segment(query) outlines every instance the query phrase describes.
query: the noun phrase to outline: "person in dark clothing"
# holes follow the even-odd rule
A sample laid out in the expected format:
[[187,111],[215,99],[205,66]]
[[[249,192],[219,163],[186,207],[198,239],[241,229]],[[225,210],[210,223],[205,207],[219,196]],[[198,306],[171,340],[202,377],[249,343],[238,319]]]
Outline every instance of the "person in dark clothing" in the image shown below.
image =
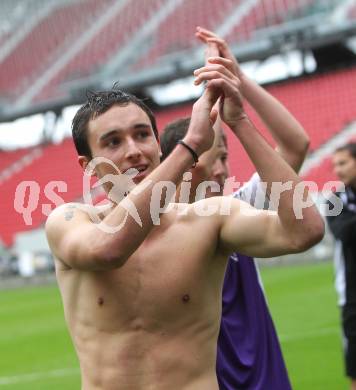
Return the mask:
[[336,241],[334,258],[336,275],[335,282],[335,286],[339,297],[338,302],[341,309],[341,313],[344,342],[345,366],[346,375],[351,379],[351,389],[356,390],[356,239],[356,142],[352,142],[335,150],[333,157],[333,163],[334,171],[338,177],[345,185],[345,191],[336,192],[335,195],[339,197],[343,205],[342,212],[335,216],[328,216],[328,225]]

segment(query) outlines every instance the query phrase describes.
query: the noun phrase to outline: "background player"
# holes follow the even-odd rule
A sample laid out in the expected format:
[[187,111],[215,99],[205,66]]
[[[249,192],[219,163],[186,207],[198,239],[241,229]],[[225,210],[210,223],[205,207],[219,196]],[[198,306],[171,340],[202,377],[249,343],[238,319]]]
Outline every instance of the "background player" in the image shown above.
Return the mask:
[[[236,253],[229,258],[225,278],[223,292],[223,306],[221,326],[218,345],[217,371],[220,387],[224,389],[244,388],[253,389],[289,389],[290,385],[275,329],[268,310],[256,265],[251,258]],[[242,71],[226,43],[208,30],[198,28],[196,35],[208,45],[207,55],[219,53],[233,62],[235,71],[241,81],[241,89],[251,105],[267,125],[278,146],[277,149],[297,172],[305,157],[308,148],[309,140],[303,128],[289,112],[279,102],[256,83],[248,78]],[[212,180],[221,185],[229,174],[227,159],[226,139],[220,129],[217,129],[217,139],[214,147],[203,155],[197,169],[192,171],[192,192],[191,199],[194,199],[196,188],[202,180]],[[184,136],[189,124],[189,120],[179,120],[167,126],[161,137],[163,157],[167,156],[174,147],[176,138]],[[259,175],[255,174],[249,182],[234,195],[239,198],[252,203],[261,208],[267,206],[265,196],[255,198],[257,194],[262,194]],[[217,193],[211,192],[207,196],[217,195]],[[217,122],[215,127],[220,127]]]
[[334,172],[345,185],[345,192],[339,192],[335,194],[341,198],[343,204],[343,208],[340,214],[336,216],[329,216],[327,220],[331,231],[336,240],[334,260],[336,273],[335,284],[336,289],[339,296],[339,303],[341,310],[342,324],[344,340],[345,368],[346,374],[351,380],[351,389],[356,390],[356,143],[353,142],[339,148],[334,152],[333,159]]

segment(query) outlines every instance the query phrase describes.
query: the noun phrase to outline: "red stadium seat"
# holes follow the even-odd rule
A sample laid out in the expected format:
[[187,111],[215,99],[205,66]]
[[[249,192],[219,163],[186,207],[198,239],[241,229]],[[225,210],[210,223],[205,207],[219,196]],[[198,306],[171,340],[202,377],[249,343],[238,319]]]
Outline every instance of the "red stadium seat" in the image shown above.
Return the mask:
[[17,46],[0,64],[2,74],[8,75],[0,78],[0,94],[10,95],[10,93],[17,92],[36,79],[58,58],[71,46],[79,34],[87,29],[90,24],[95,22],[95,18],[102,10],[103,2],[99,2],[95,0],[90,0],[83,2],[78,2],[68,3],[57,8],[52,12],[43,20],[33,28]]

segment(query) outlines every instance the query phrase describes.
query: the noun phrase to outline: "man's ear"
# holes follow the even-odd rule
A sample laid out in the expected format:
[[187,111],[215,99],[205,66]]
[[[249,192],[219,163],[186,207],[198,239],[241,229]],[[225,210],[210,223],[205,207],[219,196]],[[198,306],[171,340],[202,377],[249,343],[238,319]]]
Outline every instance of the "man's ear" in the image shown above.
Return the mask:
[[[79,157],[78,155],[78,162],[81,167],[82,167],[83,171],[85,171],[90,161],[90,159],[88,157],[80,155]],[[94,169],[93,175],[96,176],[97,176],[96,172]]]

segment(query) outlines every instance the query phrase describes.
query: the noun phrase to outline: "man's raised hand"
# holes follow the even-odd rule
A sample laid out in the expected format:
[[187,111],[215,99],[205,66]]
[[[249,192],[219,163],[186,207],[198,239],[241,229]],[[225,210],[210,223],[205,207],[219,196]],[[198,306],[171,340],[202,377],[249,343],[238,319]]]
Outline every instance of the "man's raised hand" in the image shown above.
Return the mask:
[[200,40],[207,45],[206,51],[206,55],[210,55],[212,57],[219,56],[228,59],[232,61],[232,65],[231,70],[234,74],[238,76],[242,83],[245,76],[236,58],[233,54],[228,45],[226,41],[214,33],[206,29],[201,27],[197,27],[195,36]]
[[211,86],[207,85],[201,97],[194,103],[189,127],[186,135],[184,138],[184,142],[194,149],[198,156],[211,148],[213,144],[215,135],[213,128],[215,122],[218,114],[213,108],[221,93],[220,89],[211,84]]
[[248,118],[243,107],[243,99],[240,91],[241,83],[238,77],[233,72],[233,67],[234,65],[231,60],[219,57],[213,57],[208,59],[207,65],[194,71],[195,78],[195,84],[199,85],[203,82],[207,82],[206,89],[215,90],[220,95],[219,112],[221,118],[232,130],[238,125],[239,121]]

